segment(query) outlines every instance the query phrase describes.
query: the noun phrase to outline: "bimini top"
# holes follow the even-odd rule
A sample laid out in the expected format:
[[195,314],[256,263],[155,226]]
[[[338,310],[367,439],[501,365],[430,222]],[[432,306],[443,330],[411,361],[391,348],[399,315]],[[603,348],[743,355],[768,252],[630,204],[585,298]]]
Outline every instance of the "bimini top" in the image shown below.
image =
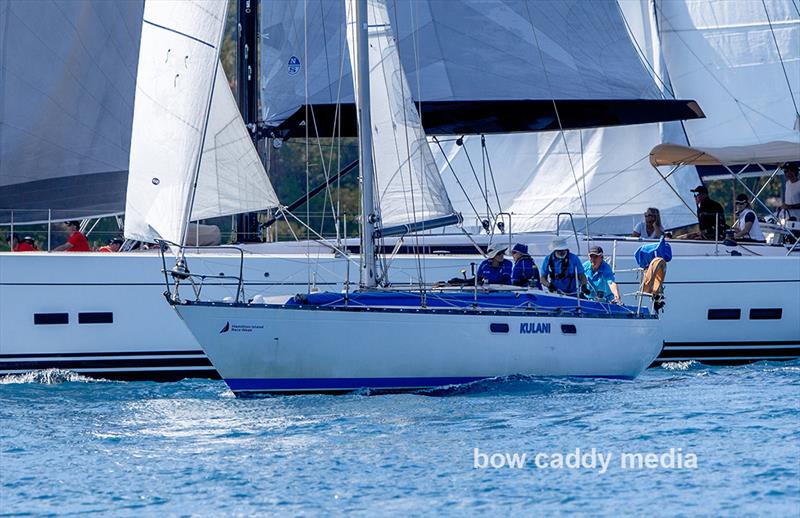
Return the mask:
[[774,164],[800,160],[800,143],[785,141],[775,141],[766,143],[743,146],[735,146],[716,148],[699,148],[673,144],[661,144],[654,147],[650,153],[650,163],[654,166],[679,165],[712,166],[740,164]]

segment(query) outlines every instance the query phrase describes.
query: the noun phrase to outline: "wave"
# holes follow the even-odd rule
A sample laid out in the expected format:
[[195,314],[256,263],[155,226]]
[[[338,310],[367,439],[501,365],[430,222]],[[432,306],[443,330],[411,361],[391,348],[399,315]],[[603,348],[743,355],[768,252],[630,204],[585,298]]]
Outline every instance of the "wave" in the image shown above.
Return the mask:
[[685,371],[694,368],[702,367],[701,363],[694,360],[689,360],[687,361],[682,361],[666,362],[661,365],[661,368],[672,371]]
[[53,368],[51,369],[32,371],[20,374],[13,374],[0,377],[0,384],[36,384],[51,385],[65,383],[72,383],[76,382],[83,383],[108,382],[109,380],[98,378],[91,378],[72,371],[61,369]]
[[619,381],[599,378],[564,378],[540,377],[521,375],[510,375],[479,380],[468,383],[438,387],[416,391],[415,394],[438,397],[485,395],[546,395],[568,393],[589,393],[595,391],[599,388],[611,384],[619,383]]

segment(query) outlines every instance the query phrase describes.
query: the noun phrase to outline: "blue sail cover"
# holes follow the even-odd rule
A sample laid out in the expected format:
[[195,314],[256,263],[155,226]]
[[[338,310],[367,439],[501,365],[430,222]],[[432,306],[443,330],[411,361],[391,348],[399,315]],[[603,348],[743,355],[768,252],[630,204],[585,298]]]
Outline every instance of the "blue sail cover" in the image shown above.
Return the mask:
[[[463,0],[457,3],[433,0],[369,0],[385,3],[397,38],[401,63],[427,134],[447,134],[533,131],[633,124],[699,117],[702,113],[695,103],[664,99],[635,50],[615,0],[557,0],[535,1],[505,0]],[[320,135],[355,134],[351,65],[346,51],[343,2],[336,0],[310,0],[306,2],[269,2],[262,5],[262,115],[276,137],[304,136],[307,130]],[[306,101],[312,109],[306,122]]]
[[[482,311],[511,312],[529,311],[533,314],[548,314],[610,316],[636,316],[636,308],[565,297],[554,296],[541,292],[484,292],[477,295],[477,308]],[[354,310],[362,309],[366,310],[382,308],[411,308],[417,311],[420,307],[421,297],[419,292],[355,292],[348,294],[328,292],[317,293],[297,295],[286,303],[287,306],[312,306],[322,308],[336,308],[347,307]],[[426,292],[425,307],[429,309],[462,311],[466,309],[472,309],[476,301],[472,290],[467,290],[462,292]],[[641,308],[640,314],[648,315],[647,309]]]

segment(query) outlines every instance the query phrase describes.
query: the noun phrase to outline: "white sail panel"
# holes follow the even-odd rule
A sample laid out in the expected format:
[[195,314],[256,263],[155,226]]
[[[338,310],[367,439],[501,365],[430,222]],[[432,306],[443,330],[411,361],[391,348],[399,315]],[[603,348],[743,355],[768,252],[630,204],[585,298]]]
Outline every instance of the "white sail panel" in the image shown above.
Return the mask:
[[[383,226],[423,221],[452,214],[453,210],[426,139],[417,110],[411,98],[411,92],[402,67],[386,6],[385,0],[368,0],[369,34],[370,100],[377,196]],[[356,63],[354,35],[348,31],[352,61]]]
[[197,182],[197,187],[191,217],[193,221],[238,213],[256,211],[278,206],[278,199],[243,121],[220,62],[217,72],[210,113]]
[[798,104],[800,100],[800,18],[796,0],[732,1],[684,0],[660,1],[663,51],[677,97],[687,96],[696,99],[706,114],[707,119],[685,122],[691,146],[712,147],[744,146],[779,141],[800,143],[800,128],[798,124]]
[[[682,170],[668,179],[683,201],[664,182],[649,163],[649,149],[662,141],[662,129],[658,123],[627,128],[611,128],[565,132],[566,144],[561,134],[552,132],[490,136],[486,136],[486,147],[497,187],[496,195],[490,175],[484,184],[479,137],[466,137],[461,148],[450,142],[443,145],[467,195],[466,197],[439,154],[435,155],[455,209],[463,213],[465,222],[472,227],[487,217],[486,202],[487,197],[490,213],[510,212],[511,232],[550,231],[556,230],[557,214],[561,212],[572,213],[578,231],[585,231],[584,202],[591,233],[629,234],[648,206],[660,209],[663,225],[675,227],[695,222],[696,218],[684,203],[691,207],[690,189],[697,185],[698,179],[693,169]],[[473,175],[466,158],[466,152],[479,170]],[[570,221],[562,216],[561,228],[569,227]]]
[[52,209],[53,218],[72,219],[123,212],[124,204],[135,87],[143,7],[143,1],[111,2],[100,0],[52,0],[46,3],[26,0],[3,0],[0,4],[0,222],[9,222],[10,212],[1,209],[19,209],[14,214],[14,221],[47,221],[48,209]]
[[214,0],[189,2],[179,1],[149,1],[145,4],[132,133],[125,230],[126,237],[146,241],[158,238],[177,243],[182,242],[190,214],[194,182],[201,153],[228,2]]

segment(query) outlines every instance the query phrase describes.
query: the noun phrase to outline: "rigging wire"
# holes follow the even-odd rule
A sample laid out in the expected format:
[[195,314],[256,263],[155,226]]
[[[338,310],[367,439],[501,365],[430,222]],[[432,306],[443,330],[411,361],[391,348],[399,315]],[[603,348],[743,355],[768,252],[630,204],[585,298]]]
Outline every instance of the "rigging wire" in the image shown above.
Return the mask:
[[762,2],[772,38],[776,49],[783,72],[796,114],[796,120],[800,120],[800,111],[798,111],[798,106],[794,96],[790,80],[789,80],[784,61],[782,57],[779,45],[775,34],[773,25],[766,5],[765,0],[762,0]]
[[[573,178],[584,213],[585,218],[588,223],[588,207],[583,195],[581,193],[574,165],[563,126],[551,83],[544,59],[543,52],[539,43],[536,29],[526,1],[525,6],[532,32],[538,52],[545,78],[551,97],[555,115],[559,126],[559,132],[563,141]],[[587,240],[589,236],[587,222],[587,236]]]
[[464,187],[454,169],[438,138],[436,136],[432,136],[433,140],[436,143],[446,162],[449,170],[453,173],[454,178],[465,197],[467,201],[472,209],[477,219],[480,221],[481,217],[473,203],[471,199],[468,195]]
[[498,213],[503,212],[503,208],[501,204],[493,170],[491,163],[489,154],[486,146],[485,139],[485,135],[481,133],[481,140],[483,152],[485,155],[485,159],[489,169],[490,179],[491,177],[494,192],[498,207]]
[[[484,193],[485,188],[481,183],[478,177],[477,172],[469,154],[468,148],[465,141],[462,136],[462,146],[461,146],[464,151],[464,153],[479,189],[478,189],[485,203],[486,203],[487,211],[486,217],[494,219],[495,217],[491,210],[489,206],[489,202],[487,197]],[[477,209],[476,214],[479,220],[482,220],[481,216],[477,214]],[[454,176],[456,171],[453,171]]]

